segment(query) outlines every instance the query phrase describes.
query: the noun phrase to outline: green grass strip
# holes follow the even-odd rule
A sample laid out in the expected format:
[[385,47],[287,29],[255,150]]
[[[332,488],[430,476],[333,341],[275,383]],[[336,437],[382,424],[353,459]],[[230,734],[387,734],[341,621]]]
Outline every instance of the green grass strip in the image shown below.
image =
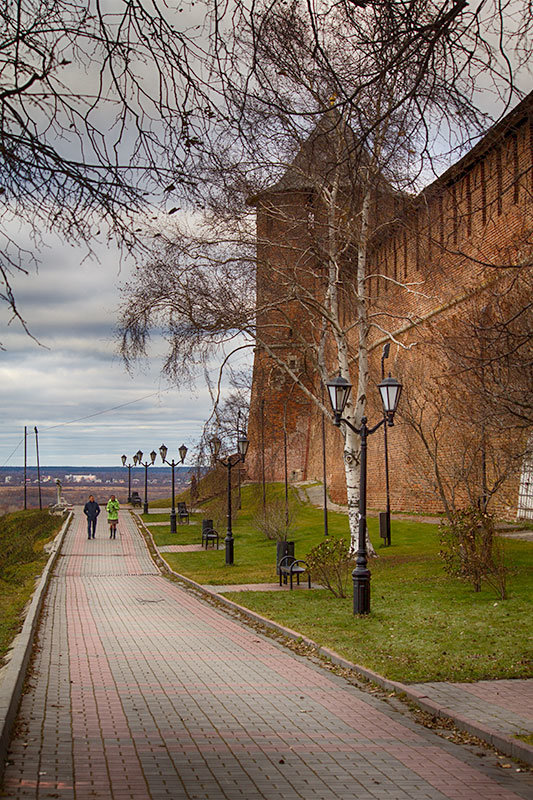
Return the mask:
[[32,595],[37,581],[49,557],[42,548],[59,532],[64,520],[58,516],[52,516],[48,512],[34,509],[7,514],[0,518],[0,664],[21,626],[24,608]]
[[[533,634],[531,562],[533,543],[509,539],[505,541],[506,561],[509,569],[508,599],[501,601],[487,588],[476,594],[468,584],[446,575],[439,555],[438,525],[420,522],[392,520],[392,547],[381,547],[377,519],[369,518],[369,532],[379,557],[368,562],[371,572],[371,614],[367,617],[353,617],[352,598],[336,599],[327,590],[226,593],[231,599],[271,619],[296,630],[354,662],[375,670],[389,678],[406,682],[449,680],[470,681],[485,679],[531,677],[533,673]],[[253,526],[253,516],[261,506],[256,487],[243,488],[242,510],[233,526],[235,541],[235,565],[225,566],[224,550],[165,554],[166,560],[175,571],[205,585],[229,585],[275,582],[276,542],[264,539]],[[296,502],[296,519],[289,538],[295,541],[296,557],[303,558],[324,536],[322,510]],[[348,521],[346,515],[329,513],[330,536],[348,536]],[[178,532],[172,542],[156,528],[151,528],[157,540],[160,536],[171,543],[201,543],[200,529],[196,534]],[[268,490],[279,495],[282,488],[274,486]]]

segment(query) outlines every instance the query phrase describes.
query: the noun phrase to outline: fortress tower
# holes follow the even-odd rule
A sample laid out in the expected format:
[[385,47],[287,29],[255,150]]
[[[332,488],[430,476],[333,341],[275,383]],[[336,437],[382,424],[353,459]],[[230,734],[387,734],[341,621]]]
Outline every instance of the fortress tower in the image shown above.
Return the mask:
[[[426,430],[437,436],[439,467],[448,489],[463,502],[470,501],[456,460],[464,453],[463,464],[478,444],[469,443],[469,415],[484,424],[476,400],[481,382],[501,394],[507,380],[509,397],[518,392],[527,375],[487,368],[476,365],[474,342],[467,337],[467,323],[486,320],[475,329],[488,334],[476,346],[493,348],[496,355],[508,331],[497,327],[519,302],[531,276],[533,217],[533,93],[492,129],[468,154],[415,197],[395,193],[384,180],[374,191],[371,241],[366,287],[370,315],[375,324],[370,333],[370,366],[371,386],[367,400],[369,419],[379,418],[379,400],[374,387],[380,382],[382,346],[389,340],[392,345],[386,367],[403,380],[405,392],[397,422],[389,437],[392,506],[394,510],[442,511],[442,500],[436,488],[435,464],[430,450],[416,431],[417,414],[425,416]],[[314,313],[309,297],[321,301],[323,291],[321,241],[326,227],[316,181],[326,186],[330,177],[327,131],[318,127],[277,184],[252,200],[257,209],[257,306],[258,346],[255,353],[249,429],[248,471],[255,480],[283,480],[286,462],[289,480],[322,480],[322,412],[305,391],[320,397],[321,385],[316,355],[321,329],[320,313]],[[524,451],[530,430],[524,425],[503,423],[500,430],[492,425],[476,468],[487,472],[482,480],[493,486],[498,465]],[[439,417],[439,391],[445,397],[441,376],[459,371],[461,355],[473,376],[463,403],[464,415]],[[345,494],[341,436],[326,418],[327,485],[333,499],[343,501]],[[347,236],[339,273],[343,323],[348,330],[355,319],[354,303],[349,290],[357,232],[357,216],[352,207],[351,236]],[[383,437],[378,434],[370,439],[368,491],[369,508],[385,508]],[[495,492],[491,507],[509,515],[517,513],[521,458]],[[357,195],[357,175],[345,173],[353,197]],[[520,317],[521,326],[531,326],[531,314]],[[479,365],[488,364],[486,354],[480,352]],[[522,475],[522,487],[533,483]],[[358,347],[353,333],[352,348]]]

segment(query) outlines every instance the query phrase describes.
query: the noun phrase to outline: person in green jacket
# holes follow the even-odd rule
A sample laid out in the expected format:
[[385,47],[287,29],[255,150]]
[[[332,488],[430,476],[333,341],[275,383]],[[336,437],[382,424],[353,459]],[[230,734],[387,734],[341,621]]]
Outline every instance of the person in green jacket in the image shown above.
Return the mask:
[[113,494],[108,502],[106,507],[108,522],[110,529],[110,538],[116,539],[116,532],[118,521],[119,507],[120,509],[119,503],[114,494]]

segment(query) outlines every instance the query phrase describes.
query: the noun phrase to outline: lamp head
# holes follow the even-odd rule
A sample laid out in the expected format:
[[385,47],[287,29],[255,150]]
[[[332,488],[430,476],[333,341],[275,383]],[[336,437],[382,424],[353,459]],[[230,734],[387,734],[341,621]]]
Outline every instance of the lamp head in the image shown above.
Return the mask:
[[178,449],[180,457],[180,458],[182,465],[184,461],[188,451],[188,449],[183,443]]
[[121,457],[122,465],[125,466],[126,466],[127,457],[126,455],[122,455]]
[[159,449],[160,457],[161,455],[162,462],[165,462],[167,457],[168,449],[164,444],[162,444]]
[[137,460],[139,464],[142,463],[143,453],[141,450],[139,450],[136,455],[137,455]]
[[249,440],[248,440],[245,432],[242,432],[237,441],[237,449],[242,461],[244,462],[247,452],[249,445]]
[[151,462],[152,466],[154,464],[157,454],[155,450],[152,450],[150,454]]
[[339,426],[341,418],[353,386],[340,374],[326,383],[328,390],[330,402],[335,416],[334,424]]
[[394,378],[390,375],[382,381],[378,386],[381,395],[384,413],[387,418],[387,422],[390,427],[394,424],[394,417],[399,401],[402,389],[402,385]]

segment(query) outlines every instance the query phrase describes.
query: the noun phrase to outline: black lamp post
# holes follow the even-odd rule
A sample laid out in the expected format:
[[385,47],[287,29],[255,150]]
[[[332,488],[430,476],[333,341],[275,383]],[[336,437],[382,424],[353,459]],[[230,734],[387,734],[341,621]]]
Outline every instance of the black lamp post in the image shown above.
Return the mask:
[[245,433],[241,433],[237,440],[237,453],[230,455],[225,459],[219,456],[221,445],[221,441],[218,437],[214,437],[209,441],[212,457],[227,468],[228,479],[227,486],[227,531],[225,539],[225,561],[226,565],[232,565],[234,562],[234,539],[232,531],[232,509],[231,486],[231,470],[236,465],[244,462],[249,444],[248,440]]
[[[385,472],[386,500],[385,532],[384,543],[389,547],[391,543],[391,524],[390,513],[391,515],[390,502],[389,473],[388,456],[388,426],[384,425],[384,450]],[[381,379],[384,380],[385,376],[384,360],[388,358],[390,350],[390,342],[387,342],[383,348],[381,362]]]
[[143,513],[148,515],[148,509],[147,482],[147,473],[148,467],[154,464],[157,454],[154,450],[150,453],[150,457],[151,461],[142,462],[143,452],[139,450],[136,455],[138,465],[144,466],[145,470],[145,485],[144,498]]
[[172,470],[172,505],[170,517],[170,533],[176,533],[176,520],[175,497],[175,468],[178,464],[183,463],[187,453],[187,448],[183,443],[179,448],[180,461],[168,461],[167,458],[168,449],[163,443],[159,449],[162,462],[170,465]]
[[133,456],[133,464],[126,464],[127,459],[127,455],[122,455],[121,458],[123,467],[127,467],[128,471],[128,500],[127,498],[128,503],[131,503],[131,471],[132,467],[137,465],[137,455]]
[[358,547],[356,555],[356,566],[352,574],[353,582],[353,614],[370,614],[370,571],[367,566],[366,527],[366,490],[367,468],[367,437],[376,431],[385,423],[390,427],[394,424],[394,415],[396,411],[402,388],[401,384],[395,379],[390,376],[382,381],[379,385],[383,406],[384,417],[372,428],[368,428],[366,416],[361,419],[361,428],[357,428],[342,416],[353,385],[340,375],[327,383],[330,400],[334,413],[334,424],[339,428],[342,422],[361,437],[360,474],[360,491],[358,541]]
[[[238,505],[237,507],[239,511],[242,507],[241,488],[241,470],[239,469],[237,474],[238,478]],[[238,408],[237,421],[237,439],[240,439],[240,434],[241,412]]]

